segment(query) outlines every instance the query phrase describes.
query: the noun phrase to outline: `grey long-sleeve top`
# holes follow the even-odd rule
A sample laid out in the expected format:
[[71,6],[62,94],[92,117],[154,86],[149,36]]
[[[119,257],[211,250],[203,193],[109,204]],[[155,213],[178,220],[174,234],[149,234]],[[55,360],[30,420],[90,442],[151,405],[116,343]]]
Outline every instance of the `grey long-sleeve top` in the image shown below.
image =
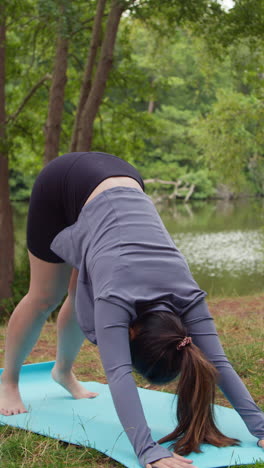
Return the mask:
[[84,207],[76,223],[60,232],[51,245],[53,251],[79,270],[76,298],[76,307],[79,324],[87,338],[98,346],[117,413],[140,461],[143,466],[158,459],[171,456],[171,452],[153,441],[147,425],[133,378],[129,345],[129,326],[141,310],[164,310],[179,315],[194,341],[217,368],[220,374],[219,385],[231,403],[241,416],[252,434],[259,438],[264,438],[264,415],[255,404],[246,388],[228,361],[219,342],[212,318],[203,299],[206,295],[193,279],[185,260],[172,241],[149,197],[136,189],[117,187],[101,193]]

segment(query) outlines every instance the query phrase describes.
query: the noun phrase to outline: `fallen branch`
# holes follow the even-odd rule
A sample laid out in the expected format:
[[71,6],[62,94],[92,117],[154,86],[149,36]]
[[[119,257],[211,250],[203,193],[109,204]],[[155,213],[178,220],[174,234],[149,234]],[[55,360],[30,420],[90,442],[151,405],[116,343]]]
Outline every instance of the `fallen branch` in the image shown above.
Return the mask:
[[178,181],[168,181],[157,178],[154,178],[150,179],[145,179],[144,182],[145,184],[152,183],[160,183],[166,185],[171,185],[178,186],[183,182],[179,179]]
[[[168,195],[164,195],[160,197],[155,202],[159,202],[165,199],[169,199],[184,198],[184,202],[188,202],[194,192],[195,188],[195,184],[191,184],[191,186],[187,181],[183,187],[182,185],[183,181],[180,179],[176,181],[169,181],[157,178],[154,178],[150,179],[145,179],[143,184],[156,183],[164,185],[170,185],[174,186],[174,189],[172,193]],[[188,190],[187,194],[186,195],[186,190]]]
[[186,196],[184,201],[187,203],[191,197],[195,189],[195,184],[192,184],[188,193]]

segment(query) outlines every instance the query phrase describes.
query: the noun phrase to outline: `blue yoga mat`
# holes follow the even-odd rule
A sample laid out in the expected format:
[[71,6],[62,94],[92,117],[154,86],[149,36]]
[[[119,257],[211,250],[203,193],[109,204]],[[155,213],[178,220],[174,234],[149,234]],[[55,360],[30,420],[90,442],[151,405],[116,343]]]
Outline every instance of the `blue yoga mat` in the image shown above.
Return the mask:
[[[22,366],[20,388],[23,399],[29,411],[28,413],[6,417],[0,415],[0,425],[6,424],[27,430],[74,444],[81,445],[94,448],[130,468],[140,468],[132,448],[117,417],[108,386],[94,382],[86,382],[82,384],[91,391],[98,392],[99,396],[93,399],[74,400],[65,390],[53,381],[50,375],[54,362],[41,363]],[[188,456],[198,468],[212,468],[264,461],[264,451],[256,445],[257,439],[251,435],[240,417],[234,410],[215,405],[215,410],[217,425],[226,435],[238,438],[242,441],[241,446],[237,447],[216,448],[210,445],[202,445],[202,454],[193,453]],[[171,394],[139,388],[139,392],[148,424],[152,431],[153,438],[157,440],[172,430],[176,426],[174,421],[176,399]]]

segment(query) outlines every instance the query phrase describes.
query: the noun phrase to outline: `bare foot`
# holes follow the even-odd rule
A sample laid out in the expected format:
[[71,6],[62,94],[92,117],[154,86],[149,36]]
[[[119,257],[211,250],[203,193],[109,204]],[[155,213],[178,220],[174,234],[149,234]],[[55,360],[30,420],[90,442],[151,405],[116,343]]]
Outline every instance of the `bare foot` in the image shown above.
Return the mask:
[[55,381],[62,386],[76,399],[88,398],[92,398],[96,397],[99,393],[90,392],[78,382],[72,371],[68,374],[63,373],[57,369],[55,364],[52,370],[52,376]]
[[26,413],[27,411],[22,401],[17,384],[12,384],[0,383],[0,414],[7,416],[14,415],[22,413]]

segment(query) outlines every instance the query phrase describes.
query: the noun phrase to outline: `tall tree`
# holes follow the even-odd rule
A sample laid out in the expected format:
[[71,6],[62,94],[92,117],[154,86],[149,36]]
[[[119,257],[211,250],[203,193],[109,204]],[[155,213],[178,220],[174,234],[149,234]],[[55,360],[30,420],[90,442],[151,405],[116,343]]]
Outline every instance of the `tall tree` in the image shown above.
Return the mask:
[[[92,144],[93,130],[94,122],[102,100],[113,61],[113,56],[117,33],[122,14],[126,11],[130,12],[131,17],[140,17],[145,21],[154,24],[155,28],[159,29],[161,34],[167,34],[175,29],[175,25],[179,25],[187,21],[193,22],[206,13],[207,7],[211,0],[199,0],[199,2],[192,0],[187,0],[183,2],[180,0],[165,0],[161,1],[151,0],[144,0],[140,3],[135,0],[112,0],[108,17],[103,41],[98,62],[92,83],[85,103],[82,109],[77,111],[78,118],[73,139],[73,143],[71,149],[84,150],[89,150]],[[76,128],[78,135],[76,144]]]
[[82,111],[78,126],[79,132],[77,143],[77,151],[86,151],[91,148],[93,128],[93,124],[104,94],[108,77],[112,66],[114,49],[119,23],[123,12],[126,10],[127,6],[126,2],[119,0],[112,0],[110,11],[108,17],[98,65],[91,88]]
[[12,210],[10,200],[8,178],[8,160],[6,136],[5,128],[6,122],[5,93],[5,57],[6,35],[5,12],[5,7],[4,3],[1,3],[0,8],[0,300],[8,298],[11,296],[11,289],[13,277],[14,260],[14,240],[13,233]]
[[[15,139],[24,139],[26,134],[22,115],[27,107],[29,102],[42,86],[50,77],[47,73],[33,85],[28,92],[28,85],[29,77],[19,73],[22,65],[19,61],[17,51],[20,44],[23,52],[28,52],[26,43],[15,33],[13,27],[20,22],[28,24],[35,21],[34,13],[32,9],[34,5],[31,0],[27,0],[20,9],[20,5],[16,2],[6,2],[4,1],[0,3],[0,300],[10,298],[12,294],[12,287],[14,271],[14,234],[13,227],[12,206],[10,200],[9,170],[11,157],[19,151],[13,151],[16,146]],[[24,70],[27,69],[31,70],[31,63],[28,55],[26,54],[24,65]],[[15,95],[11,106],[9,98],[9,114],[7,110],[6,105],[7,97]],[[27,84],[27,91],[20,86],[23,81]],[[14,83],[18,84],[16,93]],[[37,31],[32,28],[31,32],[35,33]],[[31,53],[34,57],[35,50]],[[22,38],[25,31],[26,27],[23,31]]]
[[107,0],[98,0],[97,5],[96,13],[94,21],[91,39],[91,43],[88,54],[82,86],[81,90],[80,95],[79,103],[77,108],[72,137],[71,146],[71,151],[77,151],[77,146],[80,128],[80,121],[83,110],[89,95],[91,89],[93,76],[93,72],[95,67],[97,55],[101,40],[102,29],[102,25],[104,13],[105,8]]

